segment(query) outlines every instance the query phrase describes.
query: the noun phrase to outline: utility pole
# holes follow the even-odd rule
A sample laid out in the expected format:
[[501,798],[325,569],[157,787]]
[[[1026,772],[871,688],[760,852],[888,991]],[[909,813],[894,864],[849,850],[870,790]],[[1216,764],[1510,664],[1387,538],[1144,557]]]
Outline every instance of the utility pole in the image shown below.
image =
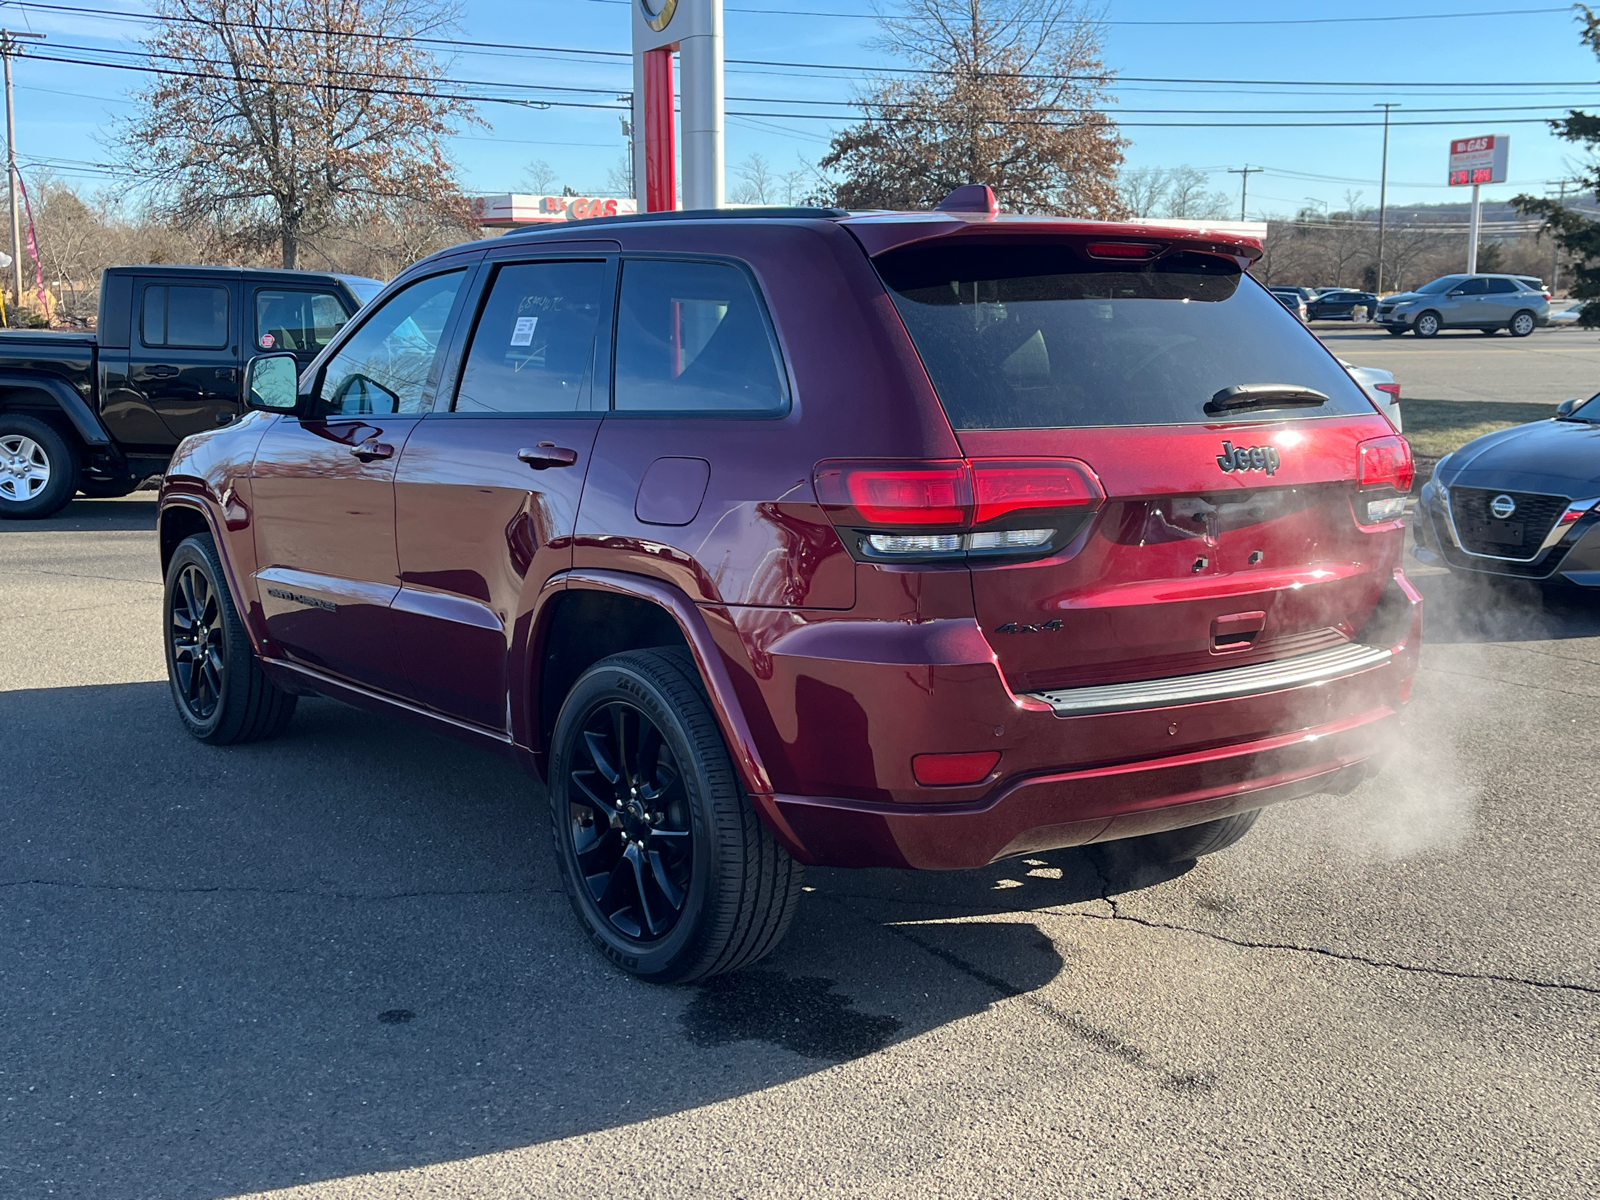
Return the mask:
[[1469,242],[1466,272],[1470,275],[1477,274],[1478,246],[1480,235],[1481,213],[1481,185],[1473,184],[1472,188],[1469,221]]
[[[1549,290],[1552,296],[1557,289],[1559,278],[1559,258],[1560,244],[1552,234],[1552,269]],[[1558,201],[1564,208],[1564,200],[1569,181],[1562,179],[1559,183],[1559,192]]]
[[1241,174],[1241,199],[1240,222],[1246,221],[1246,203],[1248,178],[1249,174],[1262,172],[1265,168],[1250,168],[1247,163],[1243,168],[1237,169],[1229,168],[1226,173],[1236,173]]
[[43,40],[44,34],[17,32],[0,28],[0,56],[3,60],[4,77],[9,205],[13,295],[15,308],[19,309],[22,286],[20,225],[18,199],[18,182],[12,78],[12,57],[23,52],[25,40]]
[[1380,204],[1376,277],[1375,291],[1381,296],[1383,290],[1383,279],[1386,225],[1386,192],[1387,158],[1390,118],[1390,110],[1394,107],[1401,106],[1396,102],[1382,102],[1373,105],[1384,109],[1384,116],[1381,171],[1380,178]]

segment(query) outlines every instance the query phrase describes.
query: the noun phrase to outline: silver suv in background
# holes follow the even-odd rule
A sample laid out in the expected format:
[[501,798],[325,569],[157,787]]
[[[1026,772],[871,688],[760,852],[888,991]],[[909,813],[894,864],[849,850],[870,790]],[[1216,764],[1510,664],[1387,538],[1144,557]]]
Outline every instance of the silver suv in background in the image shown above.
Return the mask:
[[1524,337],[1548,322],[1550,302],[1543,289],[1537,289],[1515,276],[1499,274],[1460,274],[1443,276],[1411,292],[1385,296],[1380,301],[1376,320],[1395,336],[1411,330],[1421,337],[1433,337],[1443,329],[1475,329],[1488,333],[1507,328],[1513,336]]

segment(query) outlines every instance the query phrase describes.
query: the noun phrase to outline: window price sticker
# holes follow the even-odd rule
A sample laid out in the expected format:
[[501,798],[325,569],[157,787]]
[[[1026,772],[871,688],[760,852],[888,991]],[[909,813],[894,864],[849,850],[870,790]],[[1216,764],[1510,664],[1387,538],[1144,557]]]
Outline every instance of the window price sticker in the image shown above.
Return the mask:
[[525,347],[531,345],[538,319],[537,317],[520,317],[516,319],[510,345]]

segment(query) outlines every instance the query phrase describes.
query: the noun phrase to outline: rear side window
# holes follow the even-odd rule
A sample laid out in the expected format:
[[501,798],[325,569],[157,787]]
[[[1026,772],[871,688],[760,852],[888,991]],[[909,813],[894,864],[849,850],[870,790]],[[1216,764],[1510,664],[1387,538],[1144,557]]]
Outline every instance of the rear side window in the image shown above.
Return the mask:
[[221,349],[229,345],[229,295],[226,287],[151,285],[144,289],[141,322],[141,339],[144,345],[154,347]]
[[1486,280],[1488,294],[1509,294],[1518,291],[1517,284],[1508,279],[1497,278]]
[[256,314],[255,335],[257,347],[262,350],[292,351],[303,355],[313,355],[325,347],[349,319],[342,304],[334,294],[293,290],[263,290],[256,292]]
[[764,311],[747,276],[732,264],[630,259],[623,264],[615,354],[614,406],[618,411],[717,413],[769,413],[781,410],[787,399],[774,342]]
[[499,268],[473,335],[455,404],[457,412],[572,413],[586,408],[585,385],[599,323],[607,265],[603,262],[568,262],[505,265]]
[[1244,276],[1232,258],[1178,251],[1148,263],[1122,265],[1086,259],[1066,245],[1010,244],[910,247],[874,260],[955,429],[983,429],[1205,423],[1204,404],[1225,387],[1253,384],[1295,384],[1324,393],[1330,400],[1321,407],[1253,410],[1248,417],[1276,419],[1372,412],[1371,403],[1310,332],[1265,289]]

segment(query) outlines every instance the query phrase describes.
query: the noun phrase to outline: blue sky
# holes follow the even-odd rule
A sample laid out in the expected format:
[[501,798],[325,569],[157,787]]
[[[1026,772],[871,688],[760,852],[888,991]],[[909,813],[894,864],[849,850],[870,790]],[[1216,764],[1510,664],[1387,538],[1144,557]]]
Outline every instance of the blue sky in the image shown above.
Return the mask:
[[[1443,121],[1435,125],[1395,125],[1390,142],[1390,203],[1432,203],[1464,199],[1465,190],[1442,187],[1449,139],[1488,132],[1511,134],[1510,180],[1484,196],[1502,199],[1569,174],[1572,148],[1529,119],[1557,115],[1576,105],[1600,111],[1600,81],[1600,63],[1580,44],[1571,10],[1535,0],[1349,0],[1316,8],[1255,0],[1213,6],[1155,0],[1112,0],[1105,7],[1105,61],[1122,76],[1113,112],[1124,124],[1130,167],[1191,165],[1211,173],[1213,187],[1237,197],[1239,178],[1225,170],[1247,164],[1269,169],[1250,178],[1250,215],[1291,213],[1312,198],[1339,207],[1347,189],[1376,202],[1381,132],[1376,127],[1224,128],[1150,127],[1175,122],[1371,121],[1375,101],[1399,101],[1395,121]],[[509,43],[603,51],[628,50],[628,0],[465,0],[460,37],[497,46],[458,53],[452,75],[499,84],[601,89],[594,92],[524,92],[567,101],[609,104],[631,85],[626,57],[551,54],[503,48]],[[515,190],[535,157],[580,192],[598,192],[625,149],[617,112],[576,107],[531,108],[489,103],[479,109],[492,128],[472,128],[452,144],[467,189],[477,192]],[[15,66],[20,161],[46,166],[89,189],[118,186],[103,137],[110,119],[130,112],[127,94],[141,79],[131,72],[35,59]],[[729,63],[729,111],[837,113],[836,121],[730,115],[726,143],[730,167],[759,152],[781,172],[824,153],[830,130],[848,122],[847,110],[797,102],[848,100],[860,72]],[[870,4],[839,0],[726,0],[727,58],[868,67],[891,63],[865,46],[875,30]],[[5,25],[49,34],[43,54],[85,59],[138,48],[142,4],[111,0],[103,15],[74,14],[29,4],[0,3]],[[1290,85],[1137,82],[1135,78],[1288,81]],[[1162,22],[1267,22],[1324,18],[1317,24],[1174,24]],[[1257,113],[1199,115],[1198,109],[1252,109]],[[1426,20],[1432,14],[1490,12],[1501,14]],[[1398,15],[1417,20],[1350,21]],[[1289,109],[1350,112],[1288,114]]]

